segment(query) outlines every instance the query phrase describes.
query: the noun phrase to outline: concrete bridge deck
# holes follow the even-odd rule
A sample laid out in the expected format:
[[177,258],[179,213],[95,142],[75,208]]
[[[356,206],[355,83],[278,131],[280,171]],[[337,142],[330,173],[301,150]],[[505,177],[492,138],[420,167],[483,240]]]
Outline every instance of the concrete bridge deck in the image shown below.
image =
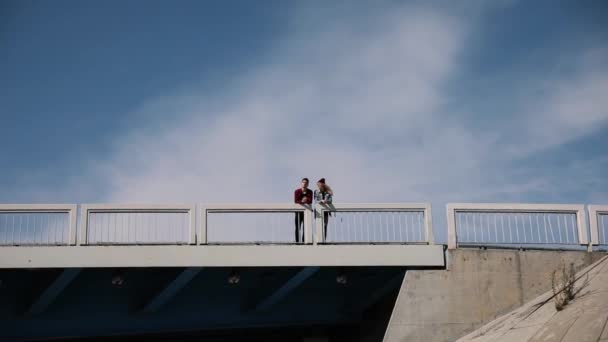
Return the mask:
[[[548,273],[561,262],[572,262],[581,267],[596,261],[600,254],[587,251],[608,247],[608,206],[590,206],[588,220],[583,205],[536,205],[456,204],[448,206],[448,246],[435,244],[430,204],[422,203],[359,204],[309,207],[291,204],[81,205],[0,205],[0,339],[19,341],[56,337],[84,339],[113,336],[114,340],[148,339],[186,335],[208,340],[284,341],[314,338],[320,340],[402,341],[405,337],[431,341],[452,341],[508,310],[523,304],[528,295],[546,291]],[[297,242],[294,230],[296,216],[303,219]],[[530,252],[514,250],[537,247],[548,250]],[[515,286],[519,292],[504,296],[504,291]],[[286,329],[281,335],[272,335],[276,328]],[[462,324],[454,325],[454,317],[460,318]],[[565,253],[550,249],[578,250]]]

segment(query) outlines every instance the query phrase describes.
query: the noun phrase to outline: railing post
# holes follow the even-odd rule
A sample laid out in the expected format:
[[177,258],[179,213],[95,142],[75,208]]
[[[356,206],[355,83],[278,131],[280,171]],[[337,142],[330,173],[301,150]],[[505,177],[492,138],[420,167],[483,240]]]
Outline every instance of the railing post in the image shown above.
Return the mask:
[[199,230],[198,226],[199,226],[201,220],[199,216],[200,212],[199,211],[199,207],[197,204],[193,204],[189,212],[190,216],[190,232],[189,243],[187,244],[194,245],[198,244],[198,240],[199,240],[198,236]]
[[320,205],[315,203],[314,207],[315,225],[314,242],[312,242],[316,245],[320,242],[324,242],[323,235],[323,213]]
[[208,243],[207,234],[207,232],[208,210],[206,206],[200,206],[199,217],[200,222],[199,225],[199,233],[197,239],[197,244],[200,245],[204,245]]
[[[590,226],[590,238],[588,250],[592,251],[594,245],[600,245],[599,234],[599,225],[600,215],[604,213],[608,213],[608,206],[596,205],[589,205],[587,209],[588,209],[589,222]],[[604,240],[603,243],[607,243]]]
[[432,222],[432,207],[430,203],[425,206],[424,211],[425,222],[426,228],[427,242],[430,246],[434,244],[434,234]]
[[313,231],[314,227],[313,223],[314,223],[312,215],[314,214],[314,209],[309,205],[304,205],[305,209],[303,213],[304,217],[304,222],[303,220],[304,228],[304,243],[307,244],[312,244],[313,242]]
[[70,211],[69,212],[69,222],[68,245],[77,245],[78,243],[78,211],[79,205],[73,205]]
[[589,242],[587,224],[585,214],[584,205],[579,205],[581,206],[577,206],[576,211],[577,222],[578,234],[579,244],[582,245],[589,245]]
[[456,225],[455,218],[455,209],[452,205],[448,204],[447,207],[447,214],[448,236],[448,249],[456,249],[457,247]]
[[79,223],[77,241],[77,245],[85,245],[87,244],[88,236],[87,238],[88,232],[88,212],[89,210],[87,205],[80,205],[80,219]]

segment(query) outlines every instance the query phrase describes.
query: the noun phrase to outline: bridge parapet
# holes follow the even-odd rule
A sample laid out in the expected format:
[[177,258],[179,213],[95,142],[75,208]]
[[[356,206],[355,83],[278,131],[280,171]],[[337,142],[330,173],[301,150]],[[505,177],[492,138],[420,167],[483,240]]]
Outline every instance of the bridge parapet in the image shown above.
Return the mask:
[[[262,204],[257,203],[233,204],[157,204],[153,205],[131,204],[36,205],[0,205],[0,245],[11,246],[78,245],[143,245],[264,244],[434,244],[431,207],[428,203],[371,203],[322,205],[311,206],[286,203]],[[303,241],[296,241],[294,234],[296,214],[302,218]]]
[[[590,230],[587,224],[585,206],[581,204],[525,204],[453,203],[447,205],[448,239],[448,249],[454,249],[460,246],[485,246],[527,248],[535,247],[554,248],[574,248],[585,245],[590,252],[593,245],[606,245],[605,226],[608,206],[589,206]],[[598,237],[603,235],[603,241]]]
[[593,245],[608,246],[608,205],[589,205],[588,208],[590,224],[591,232],[591,244]]

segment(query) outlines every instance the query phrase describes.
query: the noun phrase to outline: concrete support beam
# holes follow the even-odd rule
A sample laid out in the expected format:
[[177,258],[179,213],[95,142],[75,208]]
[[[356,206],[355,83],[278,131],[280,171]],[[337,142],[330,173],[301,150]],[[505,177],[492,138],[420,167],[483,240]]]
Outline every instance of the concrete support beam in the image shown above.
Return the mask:
[[318,271],[321,267],[305,267],[292,277],[284,284],[277,290],[268,297],[260,302],[255,309],[257,311],[264,311],[270,309],[274,305],[279,302],[286,297],[298,287]]
[[179,291],[185,287],[202,269],[202,267],[191,267],[184,270],[161,291],[153,298],[146,304],[142,310],[144,312],[152,312],[157,311],[164,306],[179,293]]
[[63,270],[61,274],[45,289],[37,300],[33,302],[33,303],[26,312],[26,315],[34,315],[43,313],[55,300],[70,283],[74,280],[81,270],[78,268],[69,268]]
[[444,253],[442,245],[287,245],[235,245],[212,246],[181,245],[183,246],[78,246],[52,247],[34,246],[0,247],[0,268],[59,268],[114,267],[275,267],[354,266],[417,266],[440,267],[444,266]]

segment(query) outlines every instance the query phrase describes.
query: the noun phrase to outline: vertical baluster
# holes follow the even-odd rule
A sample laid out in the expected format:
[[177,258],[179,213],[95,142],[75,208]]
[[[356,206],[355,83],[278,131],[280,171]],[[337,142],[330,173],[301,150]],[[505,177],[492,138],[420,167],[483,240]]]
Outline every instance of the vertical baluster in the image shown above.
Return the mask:
[[509,242],[512,243],[513,243],[512,232],[511,222],[511,218],[510,214],[505,214],[507,215],[507,219],[509,232]]
[[182,244],[182,231],[180,230],[175,231],[169,228],[171,225],[172,220],[174,216],[188,216],[188,214],[177,213],[167,212],[165,215],[165,223],[161,229],[164,243],[178,244]]
[[39,214],[34,214],[39,217],[38,224],[37,222],[39,234],[38,235],[38,244],[43,245],[45,244],[45,218],[46,214],[44,213],[37,213]]
[[352,236],[352,241],[350,242],[355,242],[353,243],[359,242],[359,227],[357,224],[357,215],[360,213],[354,212],[336,212],[336,224],[341,223],[347,218],[348,218],[348,222],[352,223],[351,224]]
[[104,215],[101,213],[96,213],[92,214],[95,219],[96,223],[96,228],[97,234],[99,238],[97,239],[96,243],[103,243],[104,237],[104,224],[105,226],[104,219]]
[[70,216],[71,215],[67,214],[63,216],[63,221],[61,222],[61,226],[62,228],[60,230],[61,240],[63,244],[69,245],[70,241],[70,235],[69,237],[70,231]]
[[381,231],[378,226],[376,222],[376,216],[374,212],[370,212],[370,219],[372,223],[372,227],[373,231],[372,230],[373,236],[373,240],[374,242],[378,242],[381,238],[379,240],[378,236],[381,235]]
[[606,239],[606,230],[605,225],[606,217],[608,217],[608,215],[601,215],[600,213],[599,218],[599,219],[601,227],[601,231],[603,236],[601,240],[602,245],[603,244],[607,244],[608,242]]
[[468,213],[464,212],[460,215],[463,215],[465,220],[466,236],[466,241],[468,242],[472,241],[470,239],[470,233],[468,216],[469,217]]
[[487,241],[490,243],[494,243],[496,242],[492,240],[492,233],[490,219],[491,213],[490,213],[487,212],[482,215],[485,217],[485,223],[484,228],[486,231],[487,237]]
[[25,223],[26,231],[26,239],[24,239],[24,242],[29,243],[32,239],[30,233],[30,222],[29,224],[30,219],[29,214],[22,214],[25,216],[26,220],[26,225]]
[[[352,226],[351,217],[347,215],[347,216],[344,217],[346,222],[342,222],[344,223],[343,236],[344,234],[344,240],[340,242],[345,242],[350,243],[353,241],[352,238]],[[334,221],[338,219],[337,215],[336,217],[335,215],[335,219],[329,221]]]
[[404,212],[398,211],[396,213],[398,229],[399,237],[400,242],[407,242],[407,234],[405,239],[403,238],[404,232],[403,233],[402,218],[402,213]]
[[518,214],[516,213],[511,214],[514,216],[514,220],[516,235],[516,239],[517,243],[519,243],[521,242],[519,234],[519,229],[518,222],[517,217],[518,219]]
[[40,217],[39,218],[38,223],[38,232],[39,230],[38,239],[38,243],[42,245],[46,244],[45,243],[45,238],[44,236],[46,232],[45,222],[44,222],[47,215],[46,213],[38,213],[40,214],[35,214]]
[[22,214],[19,214],[19,244],[23,244],[23,243],[25,240],[23,236],[23,216]]
[[521,221],[522,229],[524,244],[528,243],[527,242],[528,229],[527,229],[526,225],[525,216],[528,214],[526,213],[521,213],[520,216]]
[[[14,245],[15,243],[15,216],[14,214],[10,214],[12,220],[11,231],[11,244]],[[8,215],[6,218],[8,225]]]
[[103,214],[99,213],[92,213],[92,218],[93,216],[96,222],[96,229],[98,237],[96,243],[101,243],[103,240]]
[[[350,238],[352,226],[350,221],[350,217],[348,215],[344,215],[344,217],[339,217],[343,220],[339,224],[340,227],[338,229],[338,224],[333,225],[334,221],[338,222],[339,218],[337,213],[330,219],[328,216],[329,223],[327,228],[331,231],[329,232],[334,234],[333,240],[338,243],[351,242],[351,236]],[[332,224],[332,229],[329,226],[329,224]],[[333,226],[337,226],[334,230]]]
[[479,214],[478,212],[480,224],[480,232],[481,238],[480,242],[486,242],[484,236],[484,227],[483,223],[484,213],[480,212]]
[[129,223],[131,213],[129,212],[124,212],[122,215],[122,230],[123,228],[122,240],[121,242],[125,244],[129,244],[131,243],[130,236],[131,235],[130,228],[130,221]]
[[109,244],[111,240],[110,228],[111,224],[110,220],[111,216],[110,217],[111,213],[107,212],[108,213],[101,214],[104,219],[104,221],[105,225],[104,230],[106,237],[106,238],[104,241],[105,244]]
[[559,243],[561,244],[563,243],[562,232],[560,221],[560,219],[559,219],[561,215],[558,213],[555,214],[556,220],[557,228],[559,236]]
[[566,243],[568,244],[570,243],[569,234],[569,230],[567,222],[567,218],[566,218],[568,214],[562,214],[564,215],[559,215],[563,217],[563,225],[565,233],[566,239]]
[[498,214],[494,213],[492,215],[494,219],[494,226],[495,238],[497,245],[499,242],[498,234],[497,223],[497,215]]
[[421,212],[413,212],[417,219],[417,224],[418,228],[419,238],[418,242],[422,242],[426,241],[426,238],[423,238],[423,233],[426,234],[426,229],[422,229],[423,223],[422,225],[421,215],[420,217]]
[[569,230],[571,230],[573,241],[573,242],[577,242],[579,241],[576,227],[575,218],[576,214],[570,214],[569,216],[571,220],[570,221]]
[[[280,213],[276,213],[274,217],[275,217],[274,223],[274,227],[272,232],[271,233],[271,238],[273,242],[280,242],[278,232],[280,232],[280,228],[281,224],[280,221],[281,215]],[[305,215],[304,211],[303,214],[304,215]]]
[[506,231],[505,227],[504,218],[504,213],[497,213],[497,215],[500,215],[501,229],[500,228],[502,235],[502,243],[506,243],[506,235],[505,231]]
[[61,238],[58,237],[59,228],[59,219],[64,217],[63,213],[61,216],[56,216],[54,220],[53,221],[53,232],[54,244],[57,245],[62,243]]
[[2,225],[2,221],[6,221],[7,214],[1,213],[0,211],[0,246],[3,245],[8,244],[8,240],[9,232],[8,226],[6,224]]
[[127,212],[129,213],[125,213],[127,234],[126,242],[129,244],[134,244],[135,242],[133,224],[132,225],[133,217],[133,212]]
[[38,235],[36,222],[37,216],[38,215],[29,213],[28,216],[32,217],[31,218],[32,223],[31,224],[32,232],[30,236],[30,244],[34,245],[35,244],[37,243],[37,239]]
[[43,214],[44,216],[43,218],[45,219],[42,221],[47,223],[42,225],[44,233],[43,236],[46,235],[46,245],[50,245],[51,243],[51,236],[49,226],[50,228],[50,222],[49,213]]
[[85,235],[86,239],[85,243],[95,243],[97,238],[96,215],[95,213],[88,213],[88,215],[85,215],[87,222],[82,222],[81,224],[85,225],[86,229]]
[[549,228],[551,232],[552,238],[552,242],[555,243],[555,237],[553,228],[551,220],[551,218],[549,215],[548,220],[549,224]]
[[345,222],[347,217],[349,218],[349,222],[353,223],[352,224],[354,236],[353,237],[354,240],[351,242],[360,242],[362,241],[361,236],[361,231],[359,226],[357,223],[357,217],[362,213],[354,212],[349,212],[345,213],[340,213],[343,215]]
[[0,238],[1,236],[0,242],[0,246],[9,244],[9,232],[10,228],[9,228],[7,223],[6,222],[7,218],[7,214],[5,213],[0,212]]
[[540,227],[539,218],[540,214],[539,213],[535,213],[536,220],[536,224],[538,239],[538,243],[540,243],[542,242],[541,235],[541,231]]
[[410,235],[410,228],[407,222],[407,213],[405,210],[401,215],[403,218],[403,226],[405,230],[405,240],[410,241],[410,242],[414,240]]
[[522,227],[524,240],[524,243],[527,243],[527,238],[528,230],[526,229],[525,222],[525,217],[526,213],[522,213],[521,216]]
[[474,242],[476,243],[478,242],[477,238],[477,234],[476,217],[477,217],[476,213],[471,213],[472,217],[473,232],[474,238]]
[[364,213],[359,211],[355,217],[355,220],[358,221],[358,225],[357,223],[359,233],[358,235],[359,237],[358,242],[362,243],[365,242],[364,232],[365,233],[363,226],[363,217]]
[[547,227],[547,222],[546,213],[542,213],[543,220],[542,218],[544,230],[545,235],[543,243],[549,243]]

